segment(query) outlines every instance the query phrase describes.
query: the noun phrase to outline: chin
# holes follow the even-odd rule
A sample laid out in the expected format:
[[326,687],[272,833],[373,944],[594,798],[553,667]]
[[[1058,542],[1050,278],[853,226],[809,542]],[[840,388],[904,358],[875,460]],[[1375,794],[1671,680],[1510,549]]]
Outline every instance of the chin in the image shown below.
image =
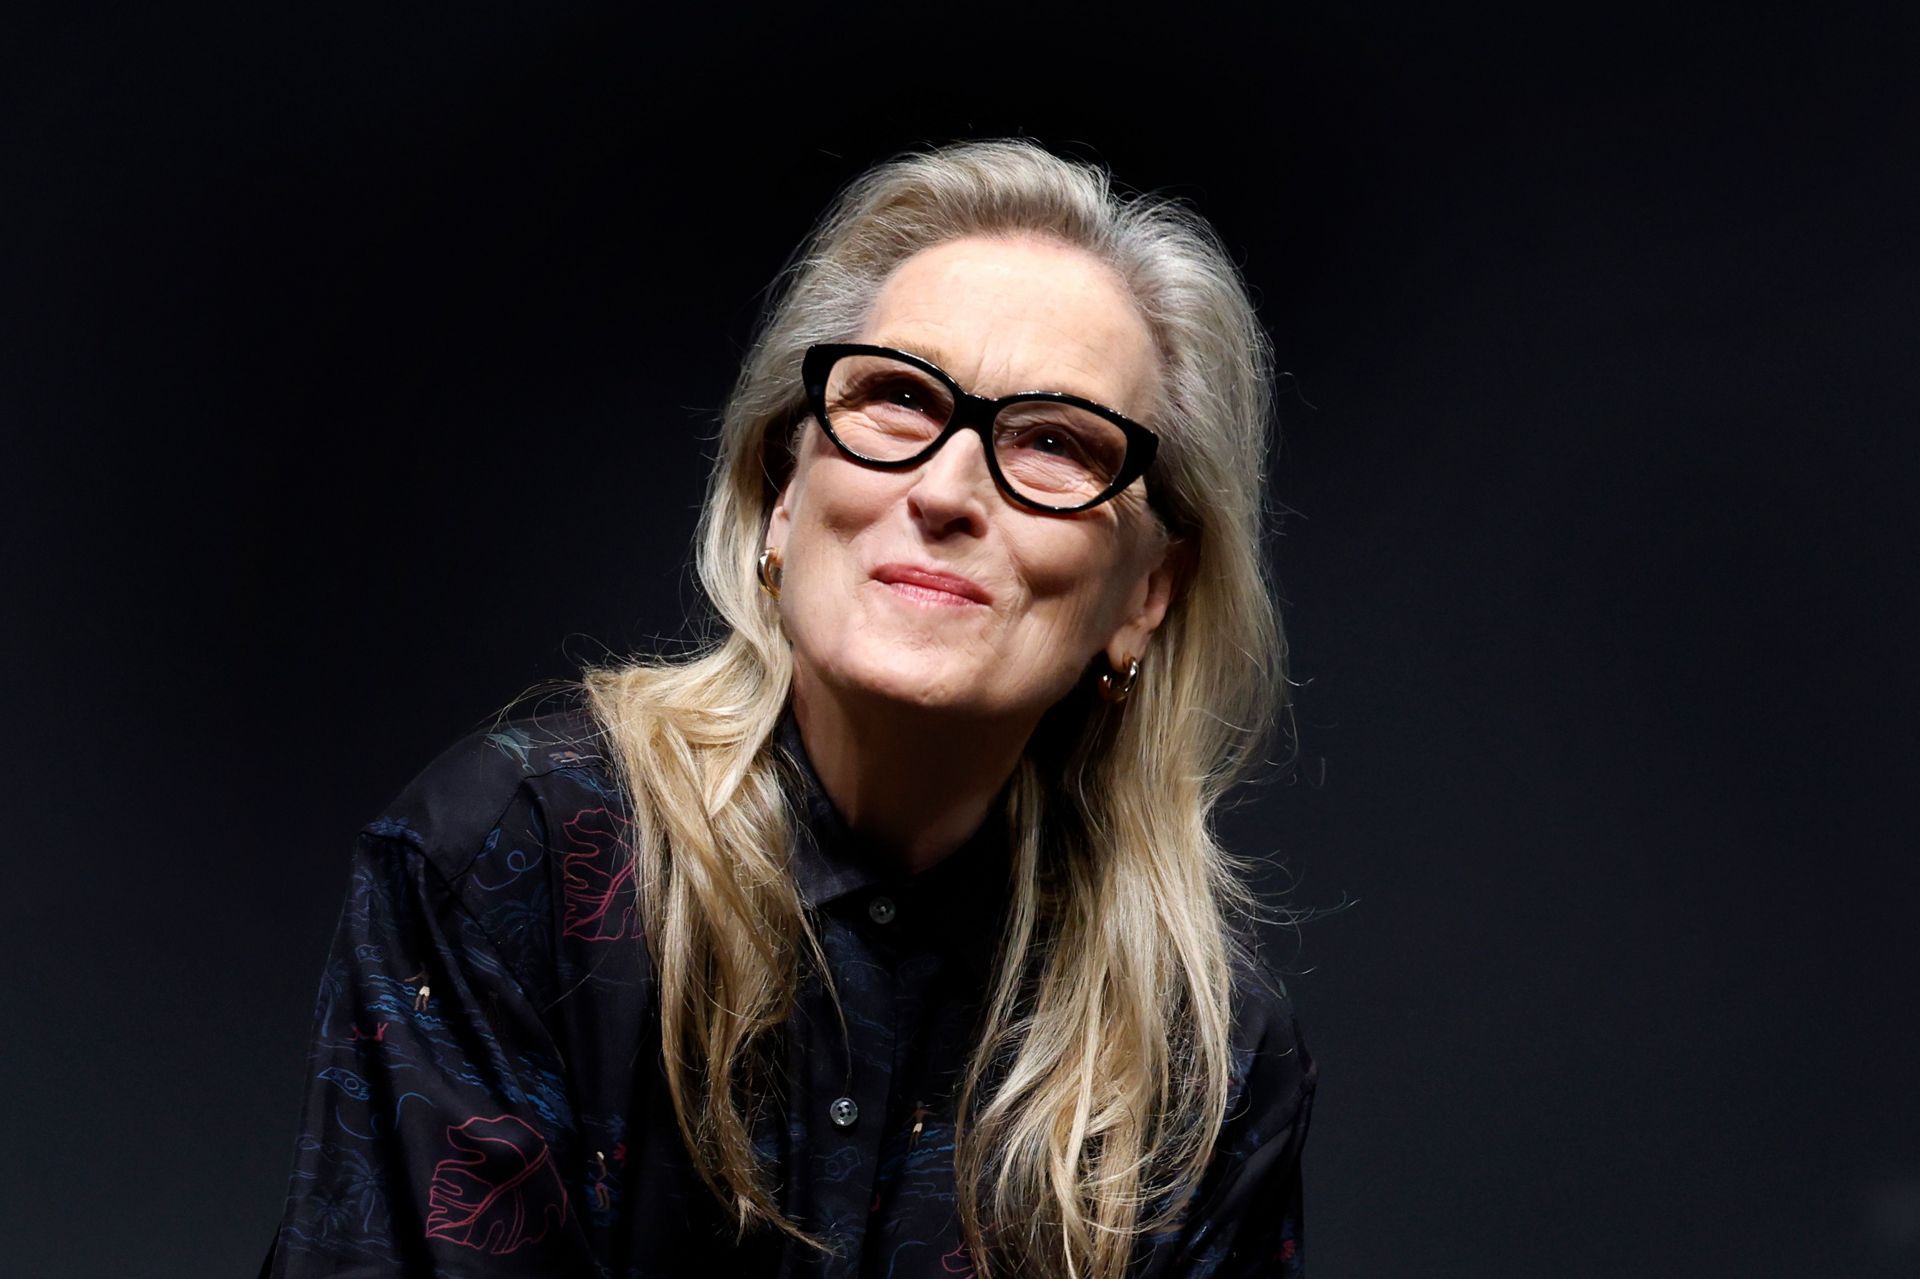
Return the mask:
[[985,696],[985,673],[974,664],[940,661],[922,653],[855,653],[845,654],[832,672],[832,682],[856,697],[924,710],[948,711],[960,715],[979,715],[994,710],[992,700]]

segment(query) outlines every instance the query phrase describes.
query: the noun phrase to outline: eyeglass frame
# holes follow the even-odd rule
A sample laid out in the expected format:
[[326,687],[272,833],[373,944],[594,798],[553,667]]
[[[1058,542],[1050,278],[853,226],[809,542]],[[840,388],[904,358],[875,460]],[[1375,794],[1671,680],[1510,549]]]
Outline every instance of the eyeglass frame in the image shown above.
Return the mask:
[[[1157,454],[1159,435],[1108,406],[1066,392],[1024,391],[996,398],[979,397],[964,390],[950,375],[925,358],[895,348],[860,343],[827,343],[808,346],[802,361],[802,380],[813,414],[830,440],[847,456],[863,464],[886,470],[907,470],[926,462],[961,429],[973,429],[980,434],[989,472],[1002,493],[1017,504],[1047,514],[1073,514],[1092,509],[1112,499],[1146,474]],[[1012,404],[1031,402],[1062,403],[1093,413],[1119,426],[1127,441],[1126,454],[1107,488],[1084,503],[1066,507],[1047,505],[1018,492],[1002,472],[989,430],[996,415]],[[826,382],[833,365],[843,357],[866,355],[896,360],[923,371],[943,385],[952,395],[953,406],[946,424],[922,450],[903,460],[874,459],[849,447],[833,429],[825,405]]]

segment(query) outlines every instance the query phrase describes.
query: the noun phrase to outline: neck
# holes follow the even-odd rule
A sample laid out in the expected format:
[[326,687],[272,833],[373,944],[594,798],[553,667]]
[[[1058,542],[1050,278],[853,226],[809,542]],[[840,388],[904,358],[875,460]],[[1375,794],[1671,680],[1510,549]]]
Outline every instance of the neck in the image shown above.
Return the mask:
[[849,827],[912,874],[938,863],[963,844],[984,822],[994,799],[1015,768],[1034,725],[1023,721],[961,718],[946,713],[845,699],[832,690],[798,677],[794,681],[794,714],[808,757],[830,800]]

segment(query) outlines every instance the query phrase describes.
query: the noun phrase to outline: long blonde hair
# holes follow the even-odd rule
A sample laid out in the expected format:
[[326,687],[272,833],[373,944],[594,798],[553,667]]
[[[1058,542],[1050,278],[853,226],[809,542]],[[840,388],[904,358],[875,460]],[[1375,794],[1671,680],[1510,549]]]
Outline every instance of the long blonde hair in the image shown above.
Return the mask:
[[632,807],[637,890],[660,997],[666,1078],[683,1137],[703,1176],[745,1229],[761,1224],[809,1238],[780,1214],[750,1140],[768,1095],[772,1043],[819,948],[785,865],[794,831],[773,736],[789,695],[792,662],[776,611],[755,577],[772,499],[791,468],[791,432],[805,419],[798,367],[808,344],[854,338],[887,276],[913,253],[960,236],[1035,234],[1083,248],[1118,271],[1158,342],[1164,370],[1153,424],[1163,441],[1151,482],[1155,505],[1189,554],[1181,586],[1123,706],[1076,693],[1051,710],[1010,785],[1011,903],[984,1019],[958,1104],[956,1174],[962,1224],[979,1273],[1118,1279],[1137,1236],[1172,1224],[1207,1166],[1228,1099],[1234,922],[1246,893],[1211,828],[1211,811],[1264,741],[1283,695],[1284,645],[1261,550],[1270,350],[1236,270],[1207,224],[1175,201],[1116,193],[1105,173],[1020,140],[957,144],[874,167],[843,191],[789,264],[728,402],[698,537],[697,571],[715,614],[715,631],[691,658],[641,659],[585,671],[584,687]]

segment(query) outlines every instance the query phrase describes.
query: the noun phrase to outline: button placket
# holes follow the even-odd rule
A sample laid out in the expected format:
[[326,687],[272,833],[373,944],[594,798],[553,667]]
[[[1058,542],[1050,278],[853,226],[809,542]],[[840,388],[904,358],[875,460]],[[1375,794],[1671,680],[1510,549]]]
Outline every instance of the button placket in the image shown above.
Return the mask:
[[[894,1069],[897,980],[890,957],[844,915],[829,917],[822,939],[842,1001],[844,1020],[823,1010],[815,1026],[832,1038],[815,1062],[814,1125],[825,1119],[813,1148],[808,1213],[811,1227],[833,1242],[841,1256],[824,1262],[820,1276],[852,1276],[864,1243],[880,1162],[880,1151]],[[839,1040],[843,1025],[848,1038]]]

